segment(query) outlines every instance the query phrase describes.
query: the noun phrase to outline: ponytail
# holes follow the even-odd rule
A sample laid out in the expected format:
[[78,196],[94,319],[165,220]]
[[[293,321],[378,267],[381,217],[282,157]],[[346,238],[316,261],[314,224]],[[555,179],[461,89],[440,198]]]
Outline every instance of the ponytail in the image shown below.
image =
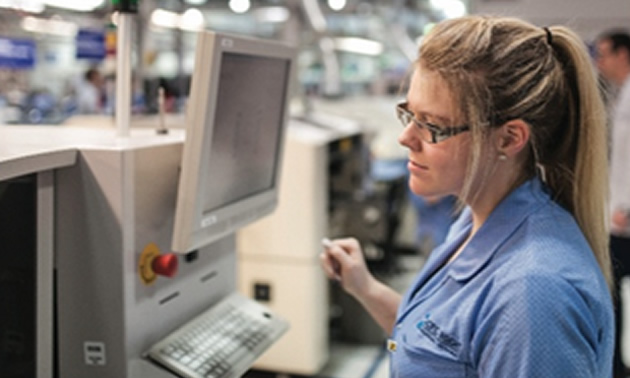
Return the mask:
[[[562,187],[570,184],[572,196],[569,207],[592,249],[603,273],[610,286],[613,282],[611,262],[609,252],[608,224],[607,220],[608,180],[606,112],[592,63],[579,37],[566,27],[557,26],[550,29],[553,47],[558,54],[564,69],[569,91],[569,127],[573,129],[577,140],[574,160],[573,177],[566,175],[560,176],[565,183],[558,184]],[[556,192],[556,188],[552,187],[552,191]]]

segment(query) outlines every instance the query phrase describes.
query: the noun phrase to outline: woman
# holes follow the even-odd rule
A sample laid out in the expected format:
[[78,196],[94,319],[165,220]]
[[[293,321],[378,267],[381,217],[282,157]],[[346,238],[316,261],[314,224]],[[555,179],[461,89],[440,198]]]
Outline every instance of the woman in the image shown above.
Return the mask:
[[579,37],[564,27],[539,28],[516,19],[473,16],[441,22],[424,38],[405,102],[397,106],[397,113],[405,127],[398,141],[409,149],[409,186],[414,193],[425,196],[456,195],[464,208],[444,243],[435,249],[404,297],[378,281],[368,272],[356,239],[337,239],[328,245],[321,257],[324,270],[330,278],[339,279],[344,289],[355,297],[390,335],[391,377],[610,377],[614,324],[609,285],[611,276],[605,217],[607,162],[605,114],[590,60]]

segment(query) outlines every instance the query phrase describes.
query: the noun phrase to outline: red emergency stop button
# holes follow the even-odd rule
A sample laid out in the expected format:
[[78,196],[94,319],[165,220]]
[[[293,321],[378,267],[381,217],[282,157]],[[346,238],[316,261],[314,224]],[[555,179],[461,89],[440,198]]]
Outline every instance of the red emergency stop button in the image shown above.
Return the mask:
[[159,275],[168,277],[172,277],[176,274],[178,266],[178,258],[176,254],[172,253],[168,253],[164,254],[161,254],[157,256],[152,260],[151,265],[154,272]]
[[176,274],[178,266],[178,256],[174,253],[168,253],[162,254],[155,243],[148,243],[143,250],[138,259],[138,270],[140,281],[146,285],[150,285],[154,283],[159,275],[166,277],[172,277]]

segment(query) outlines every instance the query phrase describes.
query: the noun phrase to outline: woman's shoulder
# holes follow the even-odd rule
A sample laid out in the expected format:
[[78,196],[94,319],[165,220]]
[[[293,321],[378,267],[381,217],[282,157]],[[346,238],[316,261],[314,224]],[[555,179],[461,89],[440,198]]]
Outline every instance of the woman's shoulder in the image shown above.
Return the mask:
[[[579,231],[568,227],[563,231],[554,232],[545,227],[545,222],[528,222],[523,226],[537,229],[535,233],[528,234],[519,241],[515,239],[501,248],[490,263],[495,266],[488,278],[488,303],[492,307],[500,307],[511,308],[517,313],[521,311],[568,311],[577,310],[595,314],[597,318],[605,319],[611,311],[611,300],[609,288],[598,264],[588,244]],[[545,318],[547,313],[541,314]]]
[[587,240],[574,217],[566,210],[553,201],[549,201],[525,218],[521,225],[515,231],[515,237],[520,238],[520,248],[530,253],[534,253],[538,258],[544,261],[546,257],[563,259],[570,256],[567,262],[578,259],[592,257],[595,262],[593,254]]
[[535,282],[544,282],[548,285],[562,286],[569,290],[581,292],[591,292],[591,295],[597,296],[608,290],[604,277],[592,250],[574,218],[557,204],[550,203],[527,217],[500,249],[495,256],[496,262],[499,266],[495,275],[506,285],[520,282],[526,284],[539,285]]

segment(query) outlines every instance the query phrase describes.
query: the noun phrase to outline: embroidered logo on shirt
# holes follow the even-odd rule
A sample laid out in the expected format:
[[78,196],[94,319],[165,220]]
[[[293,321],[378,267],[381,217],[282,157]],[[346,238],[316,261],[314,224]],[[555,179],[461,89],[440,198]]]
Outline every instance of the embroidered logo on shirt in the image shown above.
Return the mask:
[[430,320],[430,314],[426,314],[425,319],[417,323],[416,327],[421,332],[428,338],[438,346],[453,355],[457,355],[461,346],[460,342],[452,336],[442,331],[437,324]]

